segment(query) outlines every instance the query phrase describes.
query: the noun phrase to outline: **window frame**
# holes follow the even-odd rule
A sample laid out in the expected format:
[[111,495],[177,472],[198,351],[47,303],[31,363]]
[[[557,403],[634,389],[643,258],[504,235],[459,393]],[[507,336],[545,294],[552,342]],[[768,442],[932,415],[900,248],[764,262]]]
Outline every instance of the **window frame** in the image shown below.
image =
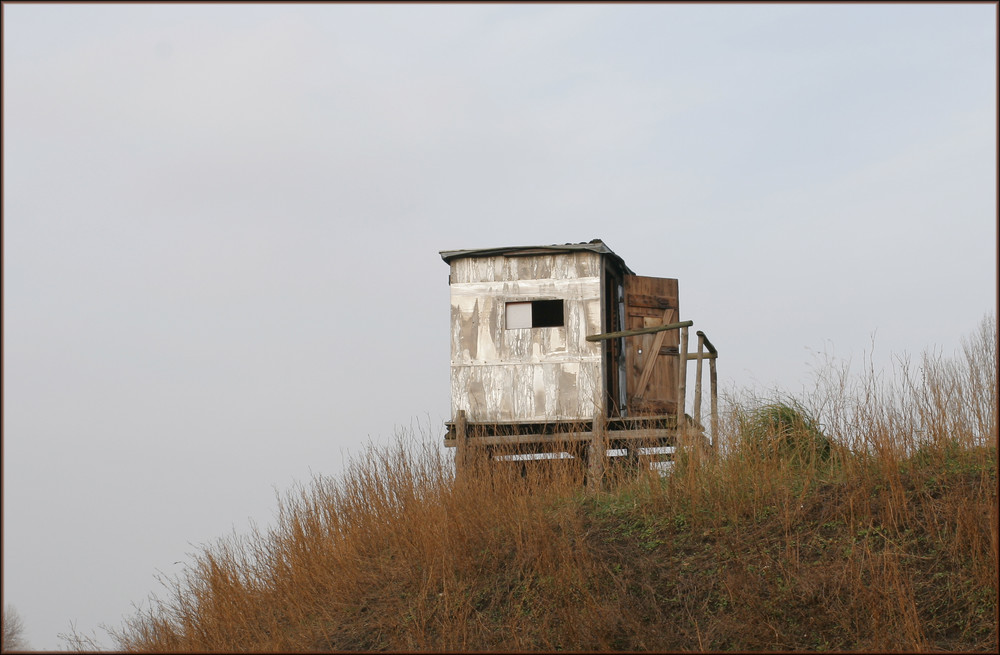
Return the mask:
[[[504,314],[504,328],[508,330],[515,329],[536,329],[566,327],[566,315],[565,300],[560,298],[540,298],[527,300],[518,299],[505,301]],[[515,320],[512,322],[512,305],[515,309]],[[530,306],[530,313],[524,311],[525,306]]]

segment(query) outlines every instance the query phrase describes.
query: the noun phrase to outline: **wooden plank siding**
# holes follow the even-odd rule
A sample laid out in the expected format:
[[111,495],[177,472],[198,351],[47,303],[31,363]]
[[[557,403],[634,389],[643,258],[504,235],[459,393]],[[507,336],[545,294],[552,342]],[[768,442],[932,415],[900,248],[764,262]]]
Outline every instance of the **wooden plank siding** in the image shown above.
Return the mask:
[[[463,410],[470,422],[510,422],[558,419],[593,419],[595,406],[601,406],[603,390],[602,345],[585,340],[588,335],[602,332],[601,279],[602,257],[599,253],[584,251],[533,255],[529,257],[497,256],[455,259],[451,263],[451,370],[452,416]],[[556,327],[506,329],[505,303],[561,299],[564,304],[564,325]]]
[[[626,338],[626,361],[629,415],[660,414],[675,414],[678,409],[679,358],[670,354],[679,352],[680,334],[675,330],[652,333]],[[628,330],[637,330],[680,321],[677,279],[675,279],[625,275],[626,326]]]

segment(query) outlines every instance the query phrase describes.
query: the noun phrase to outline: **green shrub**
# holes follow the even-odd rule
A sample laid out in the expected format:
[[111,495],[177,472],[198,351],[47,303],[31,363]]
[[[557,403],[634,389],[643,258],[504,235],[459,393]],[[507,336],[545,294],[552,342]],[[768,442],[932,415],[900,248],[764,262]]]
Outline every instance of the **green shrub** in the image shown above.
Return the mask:
[[796,401],[779,401],[755,408],[741,415],[739,420],[741,449],[758,457],[783,459],[795,463],[803,464],[808,462],[829,460],[831,453],[831,440],[824,434],[815,420]]

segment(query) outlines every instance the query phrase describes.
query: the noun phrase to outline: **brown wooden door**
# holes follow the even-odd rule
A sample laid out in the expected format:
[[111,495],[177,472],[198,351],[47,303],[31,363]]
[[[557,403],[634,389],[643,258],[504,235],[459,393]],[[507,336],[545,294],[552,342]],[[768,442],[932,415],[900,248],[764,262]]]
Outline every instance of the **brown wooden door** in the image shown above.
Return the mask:
[[[678,350],[680,337],[678,329],[625,338],[627,394],[628,411],[630,415],[659,415],[676,413],[679,364]],[[675,279],[625,275],[626,329],[631,330],[679,322],[678,283]]]

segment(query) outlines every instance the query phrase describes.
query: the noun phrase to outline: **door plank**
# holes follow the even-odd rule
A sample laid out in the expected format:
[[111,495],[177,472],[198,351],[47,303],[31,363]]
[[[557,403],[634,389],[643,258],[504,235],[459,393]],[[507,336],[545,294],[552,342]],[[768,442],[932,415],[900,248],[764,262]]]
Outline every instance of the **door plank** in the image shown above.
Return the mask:
[[[649,353],[649,357],[645,363],[635,394],[637,398],[641,398],[651,376],[656,358],[660,353],[666,334],[666,330],[656,333],[654,341]],[[669,308],[664,310],[661,326],[672,322],[671,317],[674,310]]]

